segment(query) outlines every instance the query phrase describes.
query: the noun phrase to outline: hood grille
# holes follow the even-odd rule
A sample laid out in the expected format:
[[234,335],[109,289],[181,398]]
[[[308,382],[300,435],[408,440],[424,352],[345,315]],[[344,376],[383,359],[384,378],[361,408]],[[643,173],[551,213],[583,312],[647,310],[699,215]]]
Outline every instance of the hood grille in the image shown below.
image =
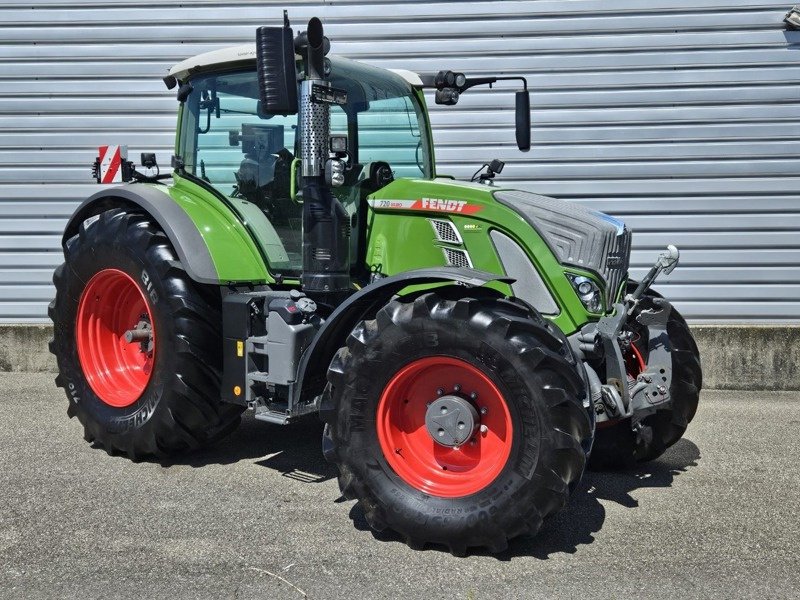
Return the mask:
[[430,222],[434,230],[437,240],[443,242],[454,244],[463,244],[462,238],[453,224],[449,221],[431,219]]
[[631,233],[625,226],[622,232],[615,237],[612,243],[612,249],[609,253],[605,262],[605,272],[601,274],[607,283],[605,298],[606,309],[610,309],[625,278],[628,272],[632,237]]
[[472,268],[473,266],[470,258],[467,252],[463,250],[451,248],[443,247],[442,250],[444,254],[447,264],[459,268]]

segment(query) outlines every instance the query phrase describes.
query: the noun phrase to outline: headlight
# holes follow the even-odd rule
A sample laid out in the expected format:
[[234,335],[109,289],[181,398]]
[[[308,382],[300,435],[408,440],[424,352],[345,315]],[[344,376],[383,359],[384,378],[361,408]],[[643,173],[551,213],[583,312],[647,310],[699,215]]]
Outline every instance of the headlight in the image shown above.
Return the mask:
[[597,284],[592,280],[584,276],[567,274],[569,280],[581,301],[588,311],[594,313],[602,313],[602,298],[601,291]]

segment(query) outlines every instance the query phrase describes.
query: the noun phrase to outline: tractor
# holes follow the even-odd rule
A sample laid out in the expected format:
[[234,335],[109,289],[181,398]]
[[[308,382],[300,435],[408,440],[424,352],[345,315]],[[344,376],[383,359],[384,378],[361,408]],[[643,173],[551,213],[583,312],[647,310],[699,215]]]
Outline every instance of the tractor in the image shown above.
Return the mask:
[[457,556],[477,547],[500,553],[514,536],[537,533],[544,519],[565,506],[587,466],[617,468],[655,459],[683,435],[697,408],[702,379],[698,349],[683,317],[650,285],[678,265],[678,249],[668,246],[640,282],[628,277],[632,234],[620,220],[577,204],[505,187],[495,179],[504,163],[492,160],[468,183],[437,173],[425,91],[432,90],[437,104],[453,106],[468,89],[516,79],[516,144],[522,152],[530,149],[530,96],[525,78],[386,70],[333,55],[319,18],[295,37],[285,12],[282,24],[256,28],[254,44],[209,52],[178,63],[163,80],[179,101],[175,150],[169,173],[161,173],[154,154],[143,152],[139,170],[123,147],[103,146],[92,170],[98,183],[121,181],[123,185],[102,188],[76,208],[61,240],[66,261],[54,271],[55,297],[49,308],[59,372],[55,382],[67,392],[69,417],[78,417],[87,441],[134,460],[159,459],[212,444],[235,429],[246,409],[258,420],[282,426],[314,415],[323,421],[322,452],[336,466],[342,496],[358,501],[371,528],[394,530],[411,548],[440,544]]

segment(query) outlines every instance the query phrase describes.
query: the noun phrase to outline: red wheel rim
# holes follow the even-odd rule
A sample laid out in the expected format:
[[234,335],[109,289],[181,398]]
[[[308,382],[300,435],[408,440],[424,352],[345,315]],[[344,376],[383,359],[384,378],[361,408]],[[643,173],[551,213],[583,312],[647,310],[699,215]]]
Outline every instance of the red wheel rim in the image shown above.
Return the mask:
[[[155,351],[155,328],[151,312],[143,292],[131,276],[117,269],[105,269],[95,274],[87,284],[80,298],[76,324],[76,339],[78,355],[82,370],[92,390],[107,405],[118,408],[126,407],[136,402],[147,386],[152,374]],[[148,345],[149,351],[143,346],[148,344],[138,341],[126,342],[125,332],[135,328],[143,320],[149,322],[152,334],[152,343]]]
[[[384,457],[396,474],[411,487],[434,496],[445,497],[461,497],[476,493],[491,484],[504,468],[510,455],[513,435],[513,426],[508,406],[502,394],[486,374],[471,364],[456,358],[437,356],[419,359],[405,366],[390,380],[380,398],[377,410],[377,434]],[[427,429],[425,419],[428,404],[437,398],[442,391],[469,399],[479,413],[479,424],[471,440],[456,448],[442,445],[433,440]]]

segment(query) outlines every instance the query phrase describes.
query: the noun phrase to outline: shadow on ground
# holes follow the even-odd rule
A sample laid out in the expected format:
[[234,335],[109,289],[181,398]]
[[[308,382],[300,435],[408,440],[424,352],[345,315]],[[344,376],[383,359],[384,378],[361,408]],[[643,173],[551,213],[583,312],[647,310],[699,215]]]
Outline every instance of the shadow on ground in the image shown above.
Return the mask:
[[278,471],[286,477],[309,483],[319,483],[336,477],[336,468],[324,460],[321,448],[323,425],[315,418],[308,418],[292,424],[283,426],[267,424],[257,421],[249,415],[245,415],[239,428],[228,437],[211,447],[183,457],[161,461],[162,466],[183,465],[201,467],[212,464],[232,464],[240,461],[257,459],[256,464]]
[[645,488],[669,488],[676,477],[698,464],[700,452],[697,446],[689,440],[681,439],[660,458],[649,463],[645,463],[629,470],[616,472],[587,472],[581,484],[566,509],[545,522],[538,536],[518,538],[510,543],[509,550],[498,558],[509,558],[515,555],[531,555],[544,560],[554,553],[575,553],[579,545],[590,544],[594,541],[594,534],[601,530],[605,519],[605,510],[600,500],[612,501],[626,508],[638,508],[638,502],[631,496],[632,492]]
[[[593,543],[596,532],[602,528],[606,515],[602,501],[611,501],[627,508],[635,508],[639,505],[630,493],[643,488],[667,488],[672,485],[674,478],[696,465],[700,457],[700,451],[693,442],[682,438],[660,458],[628,470],[615,472],[587,472],[566,508],[546,522],[536,537],[524,536],[512,540],[507,551],[494,556],[500,560],[508,560],[516,556],[533,556],[545,560],[553,553],[575,553],[579,546]],[[164,466],[179,464],[200,467],[211,464],[230,464],[245,460],[260,459],[255,463],[278,471],[284,476],[307,483],[321,483],[337,476],[336,468],[325,461],[321,451],[322,425],[314,418],[286,426],[266,425],[247,416],[237,431],[216,445],[176,461],[162,462]],[[402,543],[401,538],[393,532],[371,532],[359,504],[355,504],[350,511],[350,517],[357,529],[370,532],[378,541]]]
[[[613,501],[627,508],[637,508],[639,503],[630,495],[634,491],[645,488],[667,488],[671,486],[675,477],[695,466],[700,458],[700,451],[692,441],[681,439],[657,460],[643,464],[629,470],[616,472],[587,472],[566,508],[545,522],[537,536],[522,536],[511,541],[506,551],[492,556],[500,560],[509,560],[516,556],[531,556],[545,560],[555,553],[575,553],[580,545],[591,544],[604,524],[606,513],[601,500]],[[371,531],[359,506],[355,504],[350,512],[350,517],[358,530]],[[393,532],[371,532],[374,538],[381,541],[402,543],[401,538]],[[470,554],[487,554],[482,551],[471,550]],[[427,546],[431,549],[442,550],[443,548]]]

